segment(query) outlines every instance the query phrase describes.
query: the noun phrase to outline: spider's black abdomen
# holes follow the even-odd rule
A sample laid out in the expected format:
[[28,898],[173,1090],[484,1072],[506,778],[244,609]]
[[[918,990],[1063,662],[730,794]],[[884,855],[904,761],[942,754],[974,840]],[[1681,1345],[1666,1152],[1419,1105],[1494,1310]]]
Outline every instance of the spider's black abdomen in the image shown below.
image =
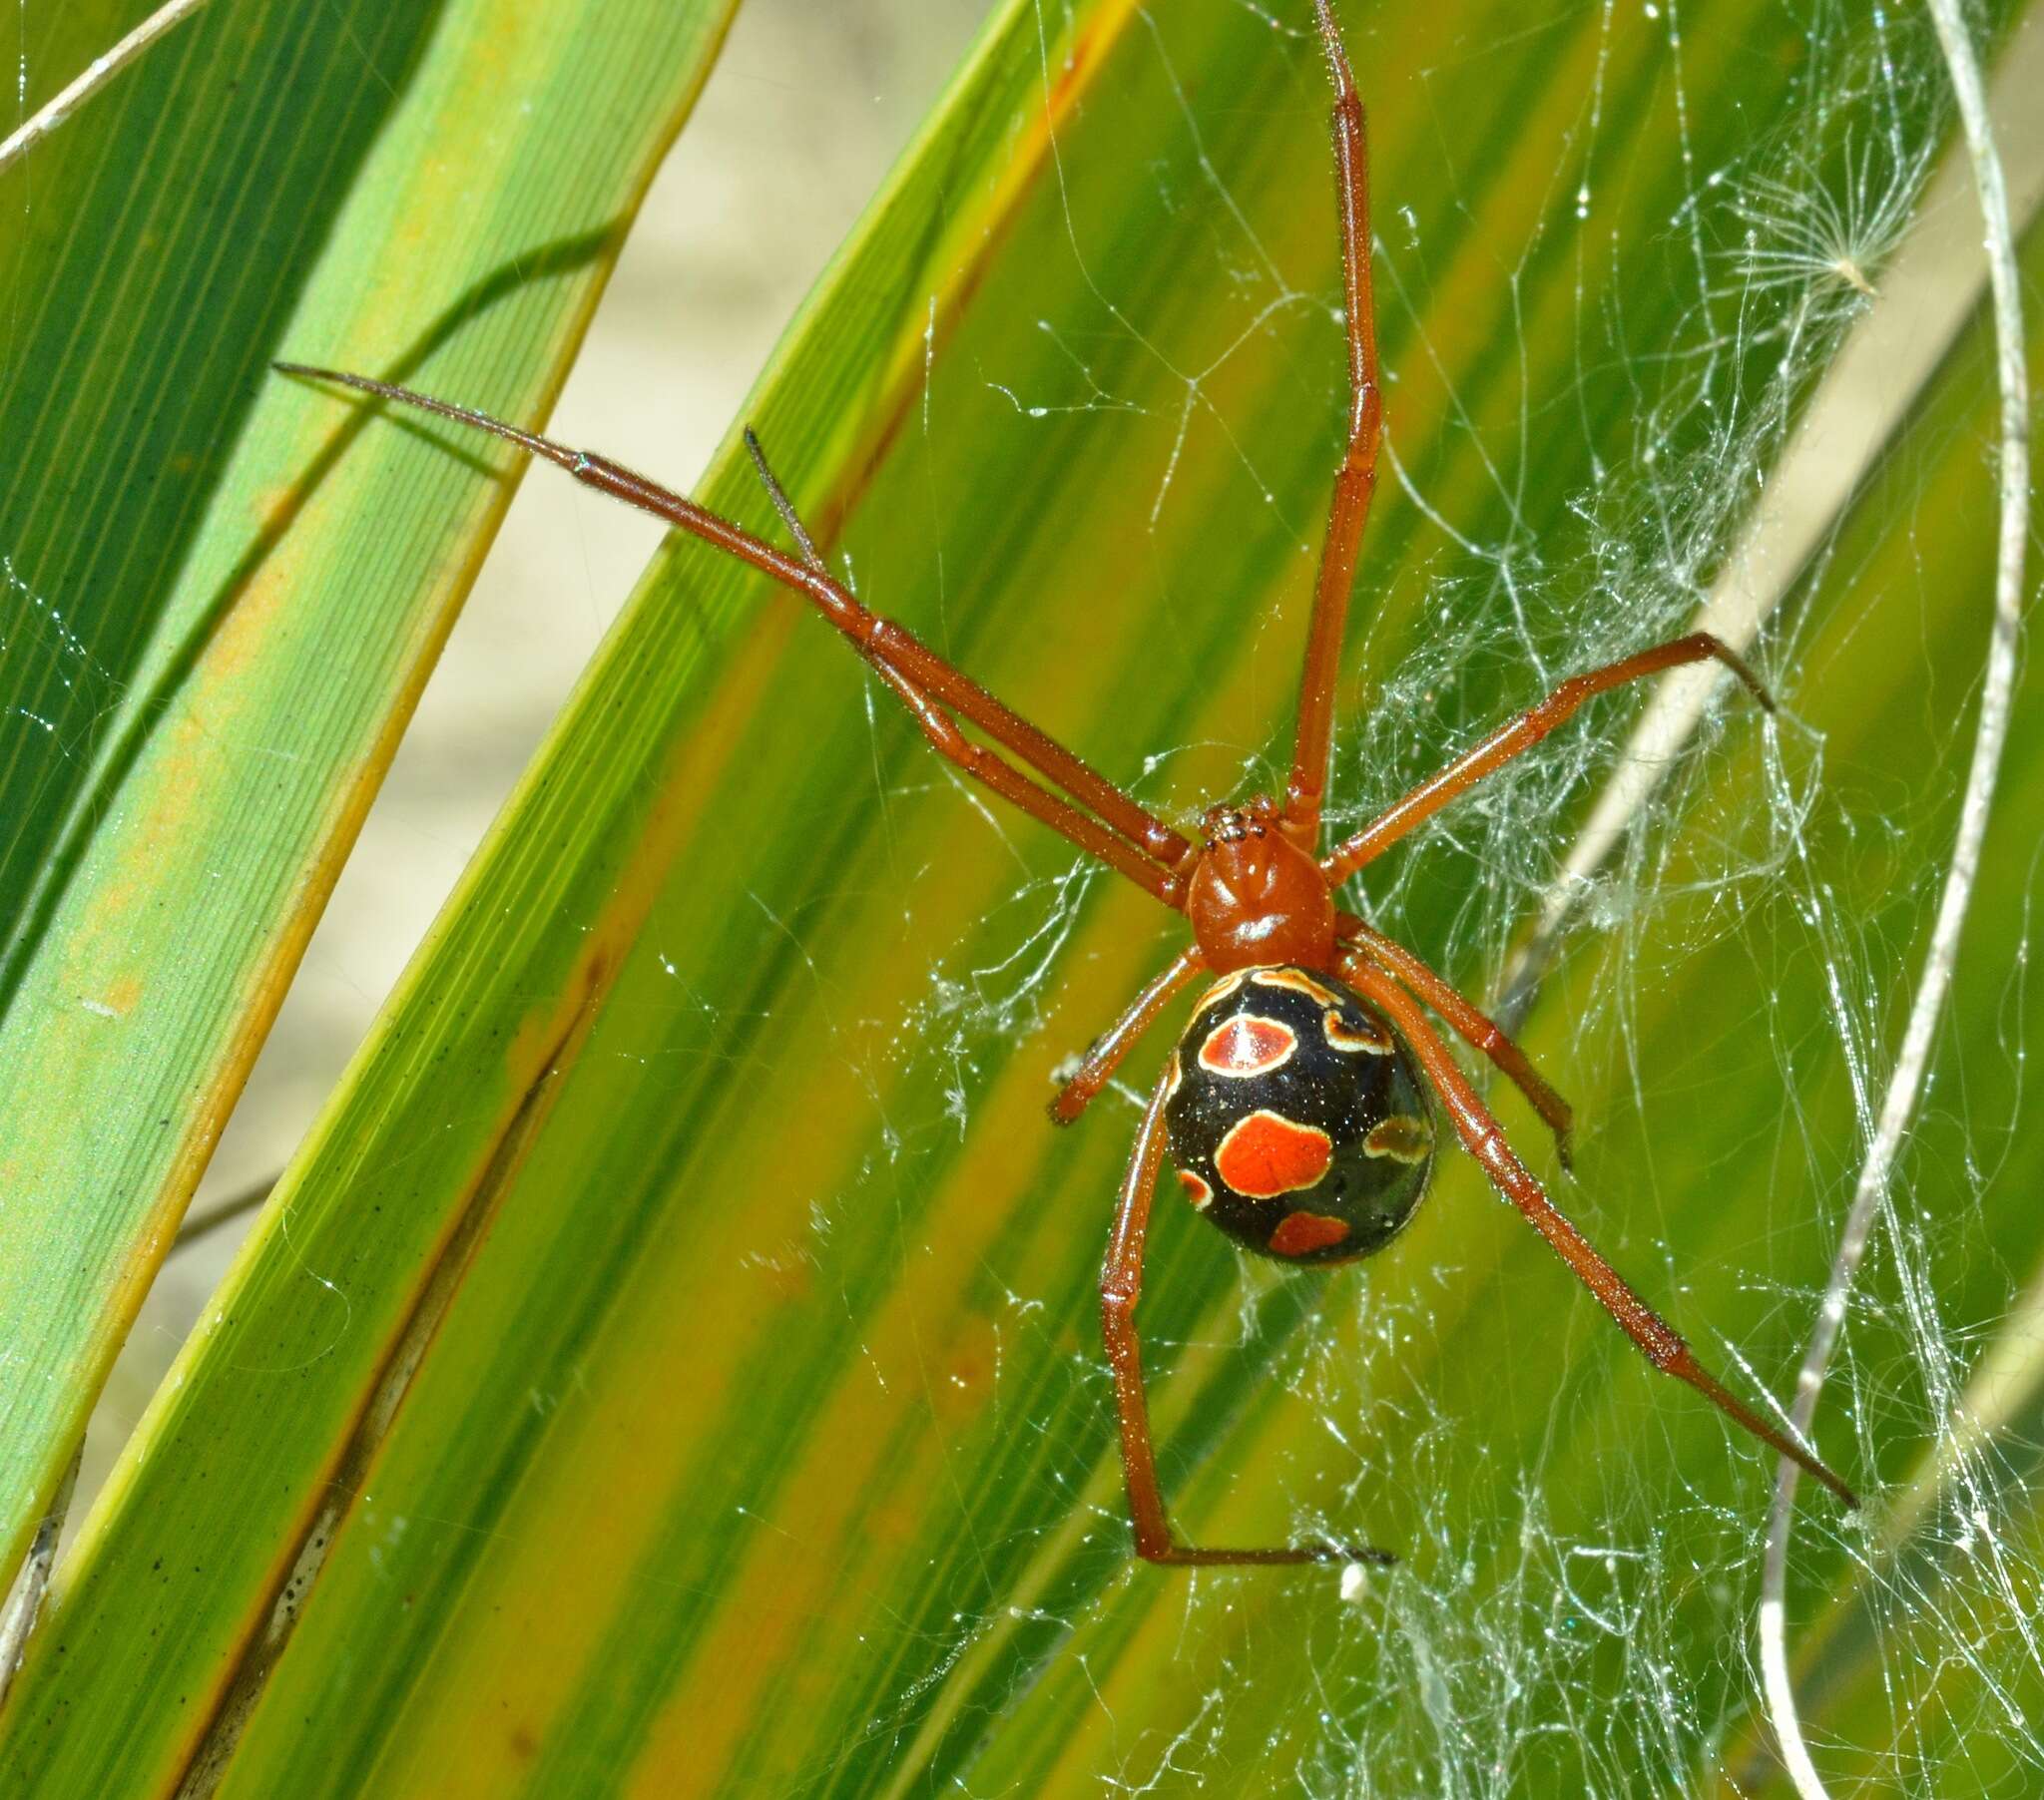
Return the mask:
[[1165,1112],[1169,1149],[1187,1196],[1202,1215],[1252,1250],[1295,1263],[1325,1263],[1365,1256],[1384,1246],[1408,1221],[1426,1187],[1433,1148],[1432,1116],[1409,1053],[1385,1017],[1339,983],[1291,966],[1243,970],[1224,977],[1203,997],[1174,1057]]

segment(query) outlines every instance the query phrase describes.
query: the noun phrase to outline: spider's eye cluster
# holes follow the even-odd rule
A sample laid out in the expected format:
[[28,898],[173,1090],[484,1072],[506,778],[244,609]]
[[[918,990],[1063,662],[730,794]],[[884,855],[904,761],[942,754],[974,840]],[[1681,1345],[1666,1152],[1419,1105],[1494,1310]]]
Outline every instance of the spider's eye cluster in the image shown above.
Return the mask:
[[1210,844],[1237,844],[1253,838],[1265,838],[1269,833],[1269,824],[1263,807],[1246,808],[1234,805],[1216,805],[1208,809],[1201,817],[1200,830]]

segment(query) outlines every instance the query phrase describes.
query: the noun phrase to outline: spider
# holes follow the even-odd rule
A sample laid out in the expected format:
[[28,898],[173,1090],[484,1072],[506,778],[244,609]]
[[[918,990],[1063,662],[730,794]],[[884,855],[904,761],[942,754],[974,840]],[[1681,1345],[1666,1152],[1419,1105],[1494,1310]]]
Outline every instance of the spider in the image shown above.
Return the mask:
[[1157,1475],[1135,1317],[1154,1193],[1168,1156],[1194,1209],[1250,1250],[1299,1266],[1353,1260],[1380,1250],[1408,1223],[1428,1185],[1440,1113],[1466,1149],[1655,1367],[1689,1384],[1751,1433],[1857,1507],[1852,1491],[1814,1456],[1731,1394],[1554,1204],[1514,1151],[1423,1007],[1514,1084],[1553,1132],[1566,1168],[1572,1111],[1500,1028],[1420,959],[1336,903],[1341,885],[1435,813],[1561,725],[1591,696],[1680,666],[1716,660],[1770,710],[1772,697],[1743,660],[1715,637],[1696,632],[1574,676],[1423,781],[1348,838],[1323,849],[1321,820],[1343,628],[1374,480],[1382,412],[1373,313],[1364,114],[1329,0],[1312,0],[1334,94],[1331,123],[1342,259],[1349,406],[1307,631],[1289,776],[1282,794],[1208,806],[1193,837],[1168,823],[835,581],[750,429],[744,435],[765,490],[799,550],[799,559],[603,456],[570,448],[472,409],[366,376],[278,361],[279,372],[331,382],[494,434],[745,561],[811,603],[900,699],[937,753],[1187,919],[1194,937],[1090,1049],[1049,1108],[1057,1125],[1074,1123],[1181,991],[1201,975],[1214,977],[1148,1100],[1114,1215],[1099,1291],[1136,1552],[1151,1563],[1204,1566],[1395,1561],[1383,1550],[1318,1541],[1271,1548],[1198,1548],[1174,1538]]

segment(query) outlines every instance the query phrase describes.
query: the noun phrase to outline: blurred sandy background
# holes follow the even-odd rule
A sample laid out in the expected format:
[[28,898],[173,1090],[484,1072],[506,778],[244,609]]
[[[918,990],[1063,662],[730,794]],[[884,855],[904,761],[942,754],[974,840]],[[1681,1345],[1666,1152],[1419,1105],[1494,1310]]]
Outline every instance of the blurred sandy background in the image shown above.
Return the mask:
[[[631,236],[549,429],[686,488],[693,484],[788,318],[903,147],[972,37],[992,0],[746,0],[718,66]],[[538,469],[523,484],[198,1196],[192,1214],[280,1170],[661,538],[660,526]],[[173,1253],[143,1310],[95,1417],[72,1519],[75,1526],[256,1214]]]

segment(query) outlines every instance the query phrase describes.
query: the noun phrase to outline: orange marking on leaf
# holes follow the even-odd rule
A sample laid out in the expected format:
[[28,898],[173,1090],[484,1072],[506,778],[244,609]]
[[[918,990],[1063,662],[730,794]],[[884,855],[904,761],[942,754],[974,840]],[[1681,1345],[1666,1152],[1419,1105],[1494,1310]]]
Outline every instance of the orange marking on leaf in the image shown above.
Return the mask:
[[1273,1253],[1284,1256],[1296,1256],[1309,1253],[1342,1242],[1349,1234],[1349,1224],[1337,1218],[1301,1210],[1289,1213],[1272,1233],[1267,1245]]
[[1204,1210],[1210,1205],[1214,1197],[1214,1190],[1201,1176],[1182,1169],[1177,1171],[1179,1181],[1185,1189],[1190,1202],[1196,1210]]
[[1374,1019],[1367,1019],[1361,1029],[1352,1029],[1338,1011],[1330,1010],[1323,1015],[1323,1033],[1329,1045],[1339,1053],[1389,1055],[1393,1048],[1393,1041],[1389,1027]]
[[1238,1193],[1250,1198],[1270,1198],[1315,1185],[1327,1171],[1332,1159],[1332,1141],[1326,1131],[1287,1120],[1273,1111],[1259,1109],[1230,1128],[1216,1153],[1215,1164],[1223,1180]]
[[1373,1126],[1364,1139],[1364,1148],[1368,1154],[1416,1164],[1425,1161],[1431,1151],[1432,1133],[1425,1121],[1408,1116],[1392,1115]]
[[1284,1023],[1252,1015],[1238,1015],[1217,1026],[1203,1044],[1198,1056],[1202,1066],[1213,1074],[1231,1078],[1249,1078],[1274,1071],[1289,1061],[1297,1049],[1297,1035]]

